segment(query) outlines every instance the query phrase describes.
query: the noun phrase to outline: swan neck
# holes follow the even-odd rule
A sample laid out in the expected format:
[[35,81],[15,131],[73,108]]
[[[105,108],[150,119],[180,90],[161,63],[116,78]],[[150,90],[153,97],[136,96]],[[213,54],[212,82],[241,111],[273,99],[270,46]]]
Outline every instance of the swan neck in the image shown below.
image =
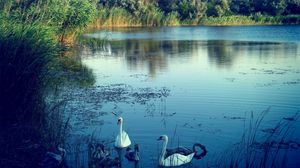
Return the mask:
[[165,158],[166,151],[168,140],[167,138],[166,140],[164,140],[162,149],[159,161],[161,165],[162,165]]
[[122,135],[123,130],[122,129],[122,125],[123,123],[121,121],[119,128],[120,129],[119,132],[120,130],[119,134]]

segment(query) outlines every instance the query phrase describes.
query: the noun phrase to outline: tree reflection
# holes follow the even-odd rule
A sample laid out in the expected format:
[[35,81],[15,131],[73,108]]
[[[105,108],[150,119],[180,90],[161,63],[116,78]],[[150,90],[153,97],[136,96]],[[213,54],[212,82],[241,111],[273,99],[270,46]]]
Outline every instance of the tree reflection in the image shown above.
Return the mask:
[[130,70],[136,70],[140,68],[147,68],[148,72],[151,77],[155,77],[158,72],[168,70],[168,62],[170,59],[179,58],[189,59],[192,55],[193,51],[197,52],[198,48],[195,41],[169,41],[147,40],[124,40],[122,41],[110,41],[103,44],[102,47],[94,48],[96,47],[89,47],[89,52],[92,52],[92,54],[88,54],[84,53],[84,55],[102,56],[111,57],[125,57],[126,62]]
[[233,55],[234,53],[232,49],[229,45],[227,41],[219,41],[213,40],[215,41],[207,41],[207,47],[208,57],[210,61],[221,67],[229,67],[232,65],[234,57]]
[[271,56],[274,57],[282,57],[285,52],[290,52],[292,48],[294,53],[297,53],[297,45],[291,43],[257,42],[230,41],[222,40],[205,40],[201,41],[171,40],[135,39],[129,39],[125,40],[106,41],[99,47],[90,47],[88,52],[92,52],[92,54],[88,54],[84,53],[83,55],[101,56],[119,58],[124,58],[129,69],[132,70],[147,69],[150,76],[154,78],[156,74],[167,70],[170,61],[174,61],[179,62],[184,60],[193,61],[194,58],[198,58],[203,59],[206,52],[207,53],[208,61],[218,67],[216,68],[229,68],[233,66],[236,59],[245,56],[253,56],[265,59]]

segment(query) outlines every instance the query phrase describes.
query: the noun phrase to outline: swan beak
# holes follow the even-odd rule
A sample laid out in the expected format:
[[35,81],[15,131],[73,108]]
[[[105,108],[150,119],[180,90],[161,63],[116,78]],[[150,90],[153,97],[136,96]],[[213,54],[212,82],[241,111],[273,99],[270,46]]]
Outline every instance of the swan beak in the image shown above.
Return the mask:
[[117,122],[117,124],[118,126],[121,122],[119,119]]

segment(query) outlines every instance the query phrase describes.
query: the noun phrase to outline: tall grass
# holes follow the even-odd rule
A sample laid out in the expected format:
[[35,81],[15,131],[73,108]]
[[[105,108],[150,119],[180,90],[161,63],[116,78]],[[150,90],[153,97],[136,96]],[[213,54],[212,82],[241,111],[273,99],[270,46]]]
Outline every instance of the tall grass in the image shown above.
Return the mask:
[[[2,138],[1,145],[1,158],[7,161],[1,161],[1,165],[8,163],[13,167],[19,164],[31,165],[38,164],[27,158],[35,158],[35,155],[40,155],[37,159],[41,157],[43,150],[32,152],[27,152],[32,149],[29,144],[49,144],[54,141],[49,137],[49,114],[45,112],[44,90],[46,87],[46,80],[50,67],[50,63],[58,56],[59,48],[56,42],[54,31],[50,28],[39,24],[27,25],[7,20],[3,20],[0,24],[0,79],[1,83],[0,88],[0,119],[1,129],[0,133]],[[45,149],[49,147],[45,146]]]
[[25,25],[13,22],[5,21],[8,23],[0,23],[0,44],[1,70],[0,74],[1,84],[1,106],[0,106],[4,121],[16,121],[16,119],[20,119],[23,121],[39,121],[40,112],[40,97],[42,97],[42,90],[44,87],[44,79],[46,76],[48,65],[58,53],[59,49],[53,38],[55,36],[51,28],[38,25]]
[[258,23],[250,18],[251,17],[245,16],[224,16],[222,17],[204,17],[200,22],[200,24],[207,25],[253,25]]
[[204,17],[200,22],[200,24],[207,25],[267,25],[292,24],[299,24],[300,22],[300,16],[296,15],[278,16],[273,16],[263,15],[259,13],[258,13],[248,16],[240,15],[236,15],[217,17]]
[[131,27],[152,26],[173,25],[179,25],[178,17],[176,13],[176,12],[170,14],[166,16],[164,14],[159,8],[154,5],[147,5],[140,10],[133,13],[128,12],[127,10],[119,7],[114,7],[110,9],[108,8],[104,8],[102,7],[98,9],[98,13],[95,20],[89,27],[93,28],[110,27]]
[[131,27],[140,26],[142,25],[139,18],[137,18],[133,15],[124,9],[122,8],[116,7],[114,7],[110,9],[106,8],[100,8],[98,11],[97,17],[95,21],[89,26],[94,28],[107,27],[113,27],[111,26],[118,27]]
[[273,16],[263,15],[260,13],[256,13],[252,15],[251,14],[251,19],[255,21],[256,23],[265,24],[299,24],[300,22],[300,17],[299,15],[295,15],[279,16]]
[[[58,83],[53,83],[54,80],[61,82],[61,79],[71,77],[76,81],[80,80],[84,85],[88,85],[94,82],[93,76],[90,70],[79,61],[70,57],[65,57],[64,44],[58,42],[65,42],[66,36],[77,33],[83,30],[93,17],[93,8],[89,8],[90,4],[88,0],[62,2],[58,0],[48,1],[32,1],[30,6],[25,1],[17,2],[10,0],[0,3],[0,97],[0,144],[1,148],[0,157],[0,167],[39,167],[47,151],[53,151],[57,150],[57,145],[63,143],[68,125],[68,120],[64,121],[63,112],[66,100],[59,100],[55,95],[49,100],[49,86]],[[66,10],[57,12],[60,6],[64,6]],[[56,90],[51,90],[53,95]],[[67,5],[60,5],[67,2]]]

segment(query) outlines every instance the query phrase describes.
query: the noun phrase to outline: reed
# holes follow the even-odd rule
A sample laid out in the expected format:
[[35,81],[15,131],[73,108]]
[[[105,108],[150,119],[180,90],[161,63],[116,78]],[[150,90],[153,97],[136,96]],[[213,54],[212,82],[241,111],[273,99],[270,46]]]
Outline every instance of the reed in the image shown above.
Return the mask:
[[1,71],[0,75],[1,83],[1,110],[3,115],[3,119],[7,121],[16,120],[16,117],[26,119],[33,117],[33,121],[39,121],[39,103],[40,97],[42,97],[42,90],[45,86],[43,81],[46,76],[48,66],[55,56],[58,55],[59,48],[53,37],[55,36],[51,28],[40,25],[25,25],[8,21],[4,21],[7,23],[0,23],[0,43]]
[[207,17],[203,18],[200,22],[200,24],[207,25],[254,25],[259,23],[251,19],[251,17],[245,16],[224,16],[222,17]]
[[139,18],[136,17],[124,9],[122,8],[116,7],[114,7],[110,9],[106,8],[100,8],[98,11],[98,13],[96,19],[89,27],[97,28],[106,27],[134,27],[141,26],[142,24]]
[[232,147],[218,157],[214,158],[212,164],[217,167],[242,167],[253,168],[282,167],[286,167],[286,158],[288,154],[290,145],[289,143],[294,131],[293,128],[294,121],[300,117],[297,113],[292,117],[293,121],[289,121],[284,119],[280,120],[274,127],[268,130],[268,132],[262,132],[262,124],[266,115],[271,110],[269,108],[265,110],[255,119],[252,111],[251,115],[250,120],[247,124],[245,123],[244,133],[240,141]]
[[0,79],[1,83],[0,88],[0,119],[1,129],[0,133],[3,138],[1,142],[1,158],[6,159],[1,165],[5,167],[6,163],[13,167],[19,164],[32,165],[38,164],[31,159],[34,158],[39,159],[44,151],[40,147],[34,148],[29,145],[36,144],[42,145],[46,148],[50,148],[52,143],[56,144],[58,140],[54,141],[52,134],[49,130],[49,124],[53,121],[61,121],[56,119],[48,120],[54,116],[46,112],[45,107],[46,104],[44,100],[47,76],[51,68],[50,63],[58,56],[59,48],[54,38],[56,33],[49,27],[37,24],[28,25],[8,20],[3,20],[0,24]]
[[257,13],[249,16],[240,15],[236,15],[217,17],[204,17],[200,22],[200,24],[207,25],[271,25],[290,24],[299,24],[300,22],[300,16],[298,15],[277,16],[275,16],[263,15],[259,13]]

